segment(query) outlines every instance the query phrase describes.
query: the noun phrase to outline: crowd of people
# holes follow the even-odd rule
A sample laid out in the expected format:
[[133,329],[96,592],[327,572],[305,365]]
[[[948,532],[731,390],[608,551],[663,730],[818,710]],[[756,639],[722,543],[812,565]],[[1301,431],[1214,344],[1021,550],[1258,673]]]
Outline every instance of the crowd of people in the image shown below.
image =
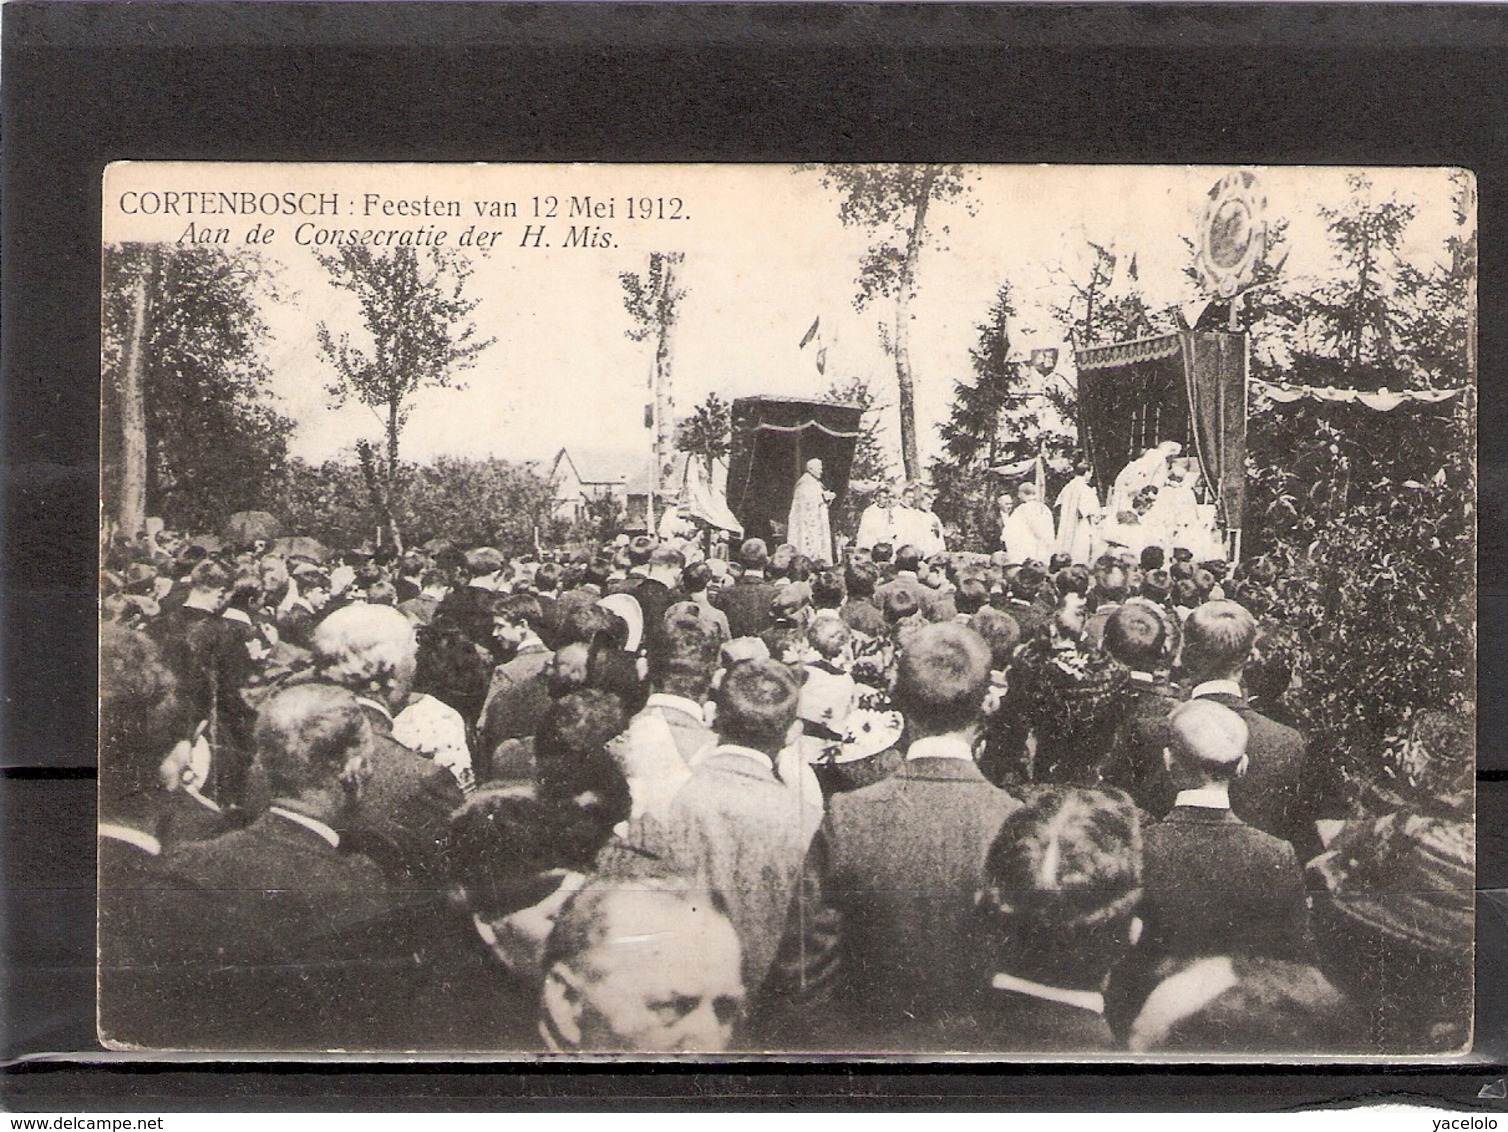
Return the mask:
[[1231,567],[1176,548],[1019,560],[863,540],[832,566],[751,538],[726,561],[685,542],[638,535],[573,552],[509,557],[489,547],[329,552],[303,541],[231,543],[167,534],[114,550],[106,567],[101,648],[100,1028],[109,1043],[164,1049],[724,1052],[1397,1054],[1456,1050],[1469,1042],[1473,951],[1472,723],[1429,710],[1386,752],[1394,789],[1358,801],[1338,790],[1285,698],[1294,673],[1283,647],[1282,571],[1263,559]]

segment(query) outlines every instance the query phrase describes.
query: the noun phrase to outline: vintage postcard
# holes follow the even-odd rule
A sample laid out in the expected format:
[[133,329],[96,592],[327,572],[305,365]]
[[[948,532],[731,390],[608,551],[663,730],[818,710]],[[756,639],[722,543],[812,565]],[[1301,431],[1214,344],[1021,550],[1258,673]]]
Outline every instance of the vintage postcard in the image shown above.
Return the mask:
[[1172,166],[289,164],[120,162],[103,176],[98,1036],[110,1049],[255,1054],[330,1051],[494,1056],[844,1054],[948,1058],[1426,1058],[1471,1049],[1474,957],[1476,181],[1466,169]]

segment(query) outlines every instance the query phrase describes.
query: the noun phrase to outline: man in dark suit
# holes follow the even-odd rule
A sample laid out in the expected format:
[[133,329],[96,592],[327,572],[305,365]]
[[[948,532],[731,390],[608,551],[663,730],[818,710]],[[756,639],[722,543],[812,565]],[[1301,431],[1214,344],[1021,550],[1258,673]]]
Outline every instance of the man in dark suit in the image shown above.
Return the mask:
[[1027,641],[1036,636],[1045,624],[1051,619],[1053,611],[1051,606],[1043,603],[1042,596],[1046,575],[1035,563],[1026,563],[1018,568],[1007,584],[1007,595],[1000,600],[999,607],[1016,621],[1021,631],[1021,640]]
[[548,710],[550,700],[545,679],[553,655],[537,633],[543,615],[537,598],[530,594],[509,594],[494,598],[492,610],[494,640],[505,659],[494,668],[479,722],[476,776],[478,783],[513,777],[504,767],[493,765],[498,746],[507,740],[525,738],[534,735]]
[[424,569],[421,575],[422,588],[413,596],[399,602],[398,608],[418,626],[428,626],[433,622],[436,612],[448,593],[448,574],[436,567],[431,566]]
[[557,649],[562,617],[559,603],[562,576],[560,567],[551,561],[540,564],[534,574],[530,591],[540,605],[542,616],[536,631],[548,649]]
[[913,545],[904,545],[896,552],[894,577],[875,589],[874,602],[883,610],[886,606],[889,595],[899,592],[906,592],[915,599],[916,608],[925,614],[929,620],[940,620],[933,616],[934,605],[938,596],[937,592],[921,582],[920,575],[923,559],[921,551]]
[[1094,611],[1086,620],[1085,638],[1097,648],[1101,645],[1108,620],[1121,606],[1131,593],[1130,581],[1127,569],[1116,561],[1102,561],[1096,568],[1093,581]]
[[646,533],[634,537],[614,557],[614,566],[622,569],[622,576],[609,578],[605,587],[605,594],[630,593],[648,574],[650,558],[658,545],[657,538]]
[[392,736],[393,717],[407,701],[416,666],[417,643],[413,625],[395,608],[355,602],[332,613],[316,628],[312,643],[319,677],[354,693],[374,736],[369,757],[370,771],[359,809],[349,816],[345,835],[380,866],[392,884],[412,890],[417,899],[443,888],[442,853],[450,814],[465,799],[452,772],[407,748]]
[[673,546],[661,545],[652,550],[646,569],[646,575],[628,591],[639,604],[643,615],[645,645],[652,653],[662,645],[664,616],[669,607],[681,598],[679,587],[686,561],[683,552]]
[[183,902],[179,923],[186,974],[182,1040],[190,1048],[272,1050],[380,1047],[383,1043],[383,987],[409,974],[402,956],[387,954],[385,926],[390,909],[382,874],[369,858],[340,850],[341,833],[360,796],[373,735],[365,713],[352,693],[329,685],[311,684],[284,689],[265,702],[256,725],[257,761],[272,800],[268,809],[248,827],[211,841],[181,845],[164,858],[164,867]]
[[769,606],[778,588],[766,580],[765,571],[769,558],[767,546],[762,539],[751,538],[741,546],[739,556],[743,571],[734,584],[722,589],[714,603],[726,613],[733,638],[757,636],[773,624]]
[[1238,955],[1305,960],[1311,951],[1302,871],[1290,844],[1245,823],[1231,809],[1231,787],[1247,769],[1248,726],[1234,710],[1206,698],[1179,705],[1169,717],[1168,769],[1177,792],[1174,807],[1165,819],[1148,827],[1144,837],[1145,917],[1147,928],[1144,951],[1149,961],[1220,955]]
[[162,1047],[177,1041],[173,991],[165,981],[164,960],[175,944],[165,910],[173,895],[161,867],[163,814],[168,800],[160,775],[186,751],[185,718],[177,692],[177,682],[154,643],[143,633],[106,622],[101,628],[98,865],[99,1032],[105,1042]]
[[1253,826],[1292,843],[1304,860],[1323,851],[1313,823],[1320,814],[1316,770],[1310,765],[1305,737],[1299,732],[1272,720],[1251,709],[1242,689],[1242,676],[1256,640],[1257,626],[1249,611],[1235,602],[1222,600],[1203,603],[1190,614],[1184,625],[1183,665],[1191,685],[1190,699],[1206,699],[1234,710],[1242,719],[1251,735],[1246,749],[1250,769],[1230,787],[1231,808],[1236,816]]
[[256,666],[236,625],[221,616],[230,598],[232,579],[224,567],[210,559],[198,563],[189,575],[188,596],[180,607],[165,612],[149,629],[178,680],[180,694],[194,720],[207,722],[206,736],[211,746],[213,777],[207,785],[208,792],[224,810],[247,804],[247,773],[251,762],[254,713],[241,694],[256,676]]
[[972,1030],[950,1020],[954,1048],[975,1052],[1090,1052],[1120,1048],[1105,1018],[1104,992],[1112,969],[1135,943],[1142,926],[1135,914],[1141,895],[1138,813],[1125,794],[1073,787],[1049,787],[1032,794],[1024,807],[1007,817],[987,857],[979,902],[981,977],[988,989],[971,1019]]
[[846,600],[840,610],[840,617],[853,631],[874,638],[884,637],[887,627],[884,617],[874,600],[877,576],[877,569],[871,563],[850,561],[845,568],[845,580]]
[[1165,815],[1172,807],[1175,792],[1163,758],[1163,751],[1169,744],[1167,717],[1179,701],[1164,673],[1170,662],[1169,615],[1139,599],[1117,609],[1106,622],[1104,636],[1105,650],[1130,672],[1130,682],[1126,687],[1124,713],[1107,757],[1102,777],[1106,783],[1127,791],[1143,811],[1156,818]]
[[795,1014],[781,1021],[792,1042],[864,1050],[910,1050],[948,1046],[947,1017],[966,1018],[983,993],[970,982],[973,910],[986,852],[1004,820],[1021,803],[987,781],[974,763],[973,749],[990,677],[990,652],[978,635],[957,623],[926,625],[910,640],[899,662],[894,699],[905,720],[909,744],[903,769],[878,783],[832,797],[827,817],[808,857],[802,899],[793,910],[783,957],[794,961],[788,995],[807,1021],[835,1021],[836,1033],[798,1032],[804,1021]]

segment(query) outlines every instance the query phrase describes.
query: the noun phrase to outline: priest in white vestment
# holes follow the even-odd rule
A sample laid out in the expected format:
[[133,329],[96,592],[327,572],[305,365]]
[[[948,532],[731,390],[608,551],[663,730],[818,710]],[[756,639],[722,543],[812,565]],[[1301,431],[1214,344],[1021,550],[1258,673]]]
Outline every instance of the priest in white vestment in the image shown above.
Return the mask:
[[896,509],[895,518],[895,547],[910,545],[916,547],[925,559],[945,552],[946,546],[940,519],[931,508],[931,503],[924,488],[916,484],[909,486],[903,494],[904,506]]
[[1200,520],[1198,501],[1186,468],[1176,467],[1171,470],[1168,480],[1159,492],[1156,500],[1144,521],[1154,527],[1160,536],[1158,544],[1170,551],[1176,547],[1192,548],[1195,540],[1205,547],[1208,541],[1198,531]]
[[1035,482],[1022,483],[1017,492],[1018,501],[1012,509],[1009,495],[1002,495],[998,501],[1001,515],[1001,544],[1011,563],[1018,564],[1034,559],[1046,564],[1049,560],[1056,544],[1056,534],[1051,510],[1040,500]]
[[1063,489],[1057,500],[1059,511],[1056,545],[1057,552],[1068,554],[1074,563],[1088,564],[1094,561],[1094,524],[1100,519],[1101,507],[1097,491],[1090,479],[1090,470],[1081,464],[1076,470],[1076,474]]
[[1182,446],[1176,442],[1168,441],[1148,450],[1125,466],[1116,477],[1108,505],[1111,516],[1133,509],[1135,498],[1141,490],[1147,487],[1161,488],[1167,478],[1169,461],[1182,451]]
[[800,553],[822,565],[831,565],[833,560],[829,505],[834,498],[834,493],[826,489],[822,482],[823,465],[820,459],[814,458],[806,462],[805,471],[795,486],[785,539]]
[[857,549],[872,550],[875,545],[882,542],[895,546],[895,520],[896,502],[890,488],[881,486],[876,492],[871,503],[862,512],[853,544]]

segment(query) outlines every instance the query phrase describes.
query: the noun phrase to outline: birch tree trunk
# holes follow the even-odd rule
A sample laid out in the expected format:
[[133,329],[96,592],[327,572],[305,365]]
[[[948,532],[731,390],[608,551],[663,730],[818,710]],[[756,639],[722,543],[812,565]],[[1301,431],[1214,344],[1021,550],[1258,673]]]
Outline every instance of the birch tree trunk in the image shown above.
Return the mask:
[[928,165],[916,195],[914,216],[898,284],[894,353],[897,377],[903,469],[905,478],[909,483],[920,478],[920,467],[916,427],[914,388],[909,351],[910,306],[914,297],[916,269],[920,251],[925,239],[925,222],[933,186],[939,171],[938,166]]
[[681,259],[681,253],[668,253],[663,256],[663,269],[660,281],[662,299],[658,305],[660,311],[655,362],[655,403],[654,472],[650,486],[651,506],[647,514],[653,516],[655,495],[663,496],[669,473],[673,442],[674,418],[671,338],[676,317],[675,269]]
[[148,248],[133,291],[131,328],[126,348],[121,392],[122,478],[117,517],[119,535],[127,540],[134,539],[145,525],[148,446],[146,430],[145,385],[145,351],[150,329],[150,290],[154,281],[157,253],[155,248]]

